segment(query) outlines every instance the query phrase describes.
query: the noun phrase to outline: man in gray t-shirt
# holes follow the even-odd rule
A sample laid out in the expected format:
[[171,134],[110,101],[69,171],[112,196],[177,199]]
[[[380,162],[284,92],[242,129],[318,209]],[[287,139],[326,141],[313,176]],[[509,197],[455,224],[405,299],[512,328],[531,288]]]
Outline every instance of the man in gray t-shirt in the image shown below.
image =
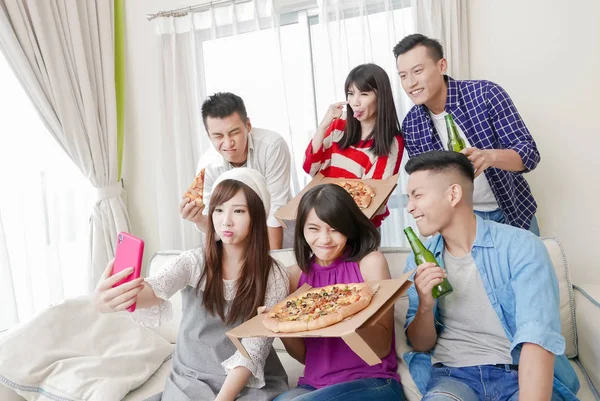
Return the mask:
[[[407,338],[415,351],[405,357],[412,377],[424,396],[423,401],[463,401],[490,400],[505,401],[530,400],[575,401],[579,385],[576,374],[564,355],[565,343],[560,324],[558,282],[546,248],[537,236],[526,230],[483,219],[473,213],[474,170],[465,154],[447,151],[435,151],[421,154],[410,159],[405,168],[409,176],[407,192],[409,197],[407,209],[415,219],[421,236],[433,236],[426,246],[440,264],[426,263],[415,266],[414,258],[409,258],[405,271],[416,271],[410,279],[415,283],[408,290],[409,302],[405,327]],[[432,288],[440,284],[446,277],[453,287],[452,292],[437,300],[433,298]]]
[[478,269],[470,252],[460,257],[455,257],[446,248],[443,253],[443,259],[448,279],[454,290],[451,296],[444,297],[439,300],[439,306],[440,320],[444,322],[444,329],[438,337],[432,359],[433,363],[440,363],[452,367],[503,364],[512,364],[512,357],[510,353],[511,345],[497,316],[486,294]]

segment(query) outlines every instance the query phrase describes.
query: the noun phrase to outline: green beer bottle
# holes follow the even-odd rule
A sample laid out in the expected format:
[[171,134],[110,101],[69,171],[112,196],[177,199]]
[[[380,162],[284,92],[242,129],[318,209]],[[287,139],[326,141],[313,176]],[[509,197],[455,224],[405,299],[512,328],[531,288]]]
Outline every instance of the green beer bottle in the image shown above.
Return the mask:
[[465,140],[461,137],[455,124],[453,118],[451,114],[447,114],[445,117],[446,126],[448,135],[448,150],[452,151],[459,152],[466,148]]
[[[427,262],[434,263],[439,266],[439,265],[433,254],[426,248],[414,232],[411,227],[406,227],[404,232],[409,242],[415,256],[415,262],[417,266]],[[454,291],[446,277],[441,283],[433,287],[432,292],[433,297],[437,299],[449,294]]]

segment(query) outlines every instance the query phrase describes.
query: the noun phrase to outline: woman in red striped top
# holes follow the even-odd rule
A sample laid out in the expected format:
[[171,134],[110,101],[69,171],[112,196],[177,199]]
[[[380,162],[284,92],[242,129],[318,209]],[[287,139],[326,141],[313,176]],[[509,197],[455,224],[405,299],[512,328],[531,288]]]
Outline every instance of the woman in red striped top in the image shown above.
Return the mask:
[[[303,169],[312,176],[320,172],[326,177],[341,178],[361,178],[386,179],[399,172],[404,147],[389,78],[386,72],[380,67],[374,64],[363,64],[354,68],[347,77],[345,87],[347,101],[336,103],[331,105],[306,150]],[[372,219],[375,226],[380,228],[382,221],[390,214],[385,204]],[[347,108],[346,120],[340,118],[346,104]]]

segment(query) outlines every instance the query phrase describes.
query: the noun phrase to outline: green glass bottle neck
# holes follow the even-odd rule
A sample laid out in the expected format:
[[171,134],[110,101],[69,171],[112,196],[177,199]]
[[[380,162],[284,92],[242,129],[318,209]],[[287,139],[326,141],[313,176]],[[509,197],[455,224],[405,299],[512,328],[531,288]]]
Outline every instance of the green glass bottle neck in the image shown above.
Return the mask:
[[447,132],[448,130],[449,139],[454,140],[456,140],[461,138],[456,127],[454,126],[450,127],[449,126]]
[[451,115],[447,114],[445,118],[446,126],[449,136],[452,139],[458,138],[459,136],[458,130],[453,119]]
[[409,226],[409,228],[405,230],[405,233],[412,249],[415,254],[424,252],[426,249],[423,244],[411,228]]

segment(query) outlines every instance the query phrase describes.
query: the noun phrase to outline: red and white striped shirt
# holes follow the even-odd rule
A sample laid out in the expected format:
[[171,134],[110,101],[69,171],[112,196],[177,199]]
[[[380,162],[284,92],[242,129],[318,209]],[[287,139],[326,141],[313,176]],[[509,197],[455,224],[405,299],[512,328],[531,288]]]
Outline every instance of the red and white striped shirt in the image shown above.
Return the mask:
[[[303,169],[313,177],[320,171],[325,177],[359,179],[363,178],[374,179],[386,179],[398,173],[404,149],[404,141],[400,134],[396,135],[392,144],[390,153],[386,156],[377,157],[370,149],[373,140],[361,141],[357,144],[342,150],[338,145],[344,133],[346,120],[336,118],[326,131],[322,146],[315,154],[312,150],[312,140],[306,149]],[[377,212],[372,221],[376,227],[380,227],[382,222],[390,213],[385,204]]]

